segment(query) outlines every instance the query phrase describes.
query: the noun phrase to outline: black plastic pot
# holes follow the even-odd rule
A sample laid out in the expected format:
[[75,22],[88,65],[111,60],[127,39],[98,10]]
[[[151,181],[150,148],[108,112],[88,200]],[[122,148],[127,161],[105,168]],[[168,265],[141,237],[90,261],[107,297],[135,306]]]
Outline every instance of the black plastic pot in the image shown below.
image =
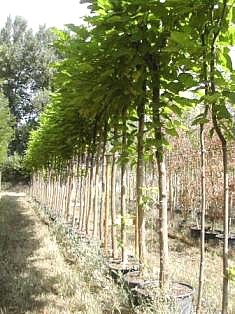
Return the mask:
[[114,258],[109,256],[105,256],[106,263],[109,268],[110,263],[111,264],[114,263],[121,263],[121,258],[117,257],[118,258]]
[[221,233],[217,232],[218,231],[206,231],[205,234],[205,241],[207,242],[211,240],[216,240],[216,236]]
[[[122,261],[120,256],[118,257],[106,256],[105,258],[107,259],[108,263],[121,263]],[[127,257],[128,263],[137,263],[137,262],[134,256],[132,255],[128,255]]]
[[230,235],[229,240],[229,245],[231,248],[235,248],[235,234],[231,234],[233,235]]
[[[229,247],[234,248],[235,248],[235,234],[230,234],[229,239],[228,237],[228,241]],[[216,236],[216,238],[218,242],[219,244],[219,242],[223,242],[224,240],[224,235],[222,234],[220,234]]]
[[[205,241],[208,242],[212,240],[216,241],[217,234],[218,235],[222,233],[222,231],[218,230],[209,230],[209,228],[205,228]],[[201,228],[199,228],[196,226],[191,226],[190,229],[190,233],[192,238],[195,239],[200,239],[201,233]]]
[[[170,314],[173,311],[177,311],[177,313],[184,314],[191,314],[193,309],[193,297],[194,291],[193,287],[187,284],[179,282],[172,282],[170,291],[167,294],[165,298],[167,302],[167,310]],[[161,298],[158,295],[154,296],[154,288],[158,288],[155,281],[152,286],[151,283],[149,283],[135,289],[137,296],[138,303],[140,304],[144,302],[153,302],[155,298]]]
[[153,288],[159,286],[159,280],[157,279],[150,279],[145,277],[141,275],[140,271],[134,271],[126,274],[123,278],[124,287],[127,291],[129,293],[132,304],[136,306],[140,305],[143,301],[148,303],[152,302],[150,297],[149,299],[147,295],[143,296],[140,296],[138,290],[144,287],[149,287]]
[[193,239],[199,239],[199,237],[200,239],[201,229],[196,226],[191,226],[190,229],[190,234]]
[[109,264],[109,271],[111,276],[114,280],[116,282],[120,281],[120,280],[123,276],[124,275],[130,272],[138,271],[139,269],[139,265],[136,263],[135,263],[132,261],[125,263],[124,263],[121,261],[114,261],[110,263]]
[[158,286],[159,279],[150,279],[143,276],[142,277],[140,271],[134,271],[126,274],[123,279],[124,281],[124,285],[127,289],[131,290],[134,289],[151,285],[152,286]]

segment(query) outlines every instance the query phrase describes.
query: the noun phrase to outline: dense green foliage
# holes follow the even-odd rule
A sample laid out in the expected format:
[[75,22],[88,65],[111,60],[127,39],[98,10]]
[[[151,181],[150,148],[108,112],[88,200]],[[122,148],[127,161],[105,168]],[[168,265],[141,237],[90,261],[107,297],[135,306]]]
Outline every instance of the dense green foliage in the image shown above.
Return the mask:
[[12,122],[12,118],[11,118],[8,106],[7,100],[1,93],[0,96],[0,126],[1,124],[0,131],[0,164],[2,164],[5,160],[7,156],[8,146],[10,140],[12,136],[12,126],[11,128]]
[[30,175],[29,171],[25,168],[24,163],[23,157],[17,154],[12,155],[7,157],[1,167],[2,181],[3,182],[7,184],[14,185],[12,186],[19,184],[28,184],[30,180]]
[[[231,22],[233,15],[230,2],[226,2],[226,8],[223,13],[223,1],[190,1],[186,3],[181,1],[135,1],[94,1],[93,3],[94,16],[87,18],[89,27],[71,25],[67,32],[58,32],[56,47],[63,59],[56,64],[57,72],[53,82],[56,91],[41,119],[39,130],[32,134],[27,157],[35,167],[41,167],[55,160],[67,160],[92,143],[92,138],[95,132],[98,139],[102,140],[104,131],[108,126],[111,148],[120,151],[120,138],[113,139],[113,130],[117,129],[120,136],[120,125],[125,113],[127,120],[127,133],[128,137],[127,154],[133,153],[137,124],[137,105],[144,97],[148,121],[145,126],[147,132],[145,136],[145,152],[151,155],[161,145],[168,145],[170,136],[177,136],[177,129],[182,127],[181,117],[195,105],[206,102],[209,106],[214,108],[216,117],[228,136],[230,132],[231,112],[227,104],[233,104],[234,94],[233,74],[229,52],[234,37]],[[211,54],[211,44],[214,40],[216,34],[216,70],[214,74],[217,87],[216,94],[202,95],[205,84],[203,80],[203,60],[206,55],[206,63],[210,66]],[[155,108],[157,86],[160,92],[159,108]],[[209,121],[203,116],[199,115],[194,123],[199,123]],[[159,122],[154,115],[157,110],[160,115]],[[160,141],[153,140],[154,131]],[[147,94],[143,87],[143,81],[147,86]],[[207,37],[202,44],[202,35]],[[161,128],[161,141],[158,134]],[[159,78],[158,86],[154,85]],[[151,113],[154,108],[155,113]]]

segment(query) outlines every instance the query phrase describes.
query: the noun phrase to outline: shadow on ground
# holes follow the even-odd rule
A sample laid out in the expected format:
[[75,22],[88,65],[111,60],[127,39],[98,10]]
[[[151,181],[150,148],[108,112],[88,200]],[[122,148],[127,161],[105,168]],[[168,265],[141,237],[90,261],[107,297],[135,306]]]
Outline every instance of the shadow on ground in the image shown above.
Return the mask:
[[43,270],[36,268],[29,260],[34,254],[40,245],[39,241],[36,236],[35,223],[25,208],[22,207],[19,201],[19,195],[15,194],[2,196],[0,203],[0,313],[15,313],[19,314],[28,312],[29,313],[35,311],[39,314],[44,306],[44,302],[39,300],[40,295],[47,292],[53,278],[45,278],[43,275]]

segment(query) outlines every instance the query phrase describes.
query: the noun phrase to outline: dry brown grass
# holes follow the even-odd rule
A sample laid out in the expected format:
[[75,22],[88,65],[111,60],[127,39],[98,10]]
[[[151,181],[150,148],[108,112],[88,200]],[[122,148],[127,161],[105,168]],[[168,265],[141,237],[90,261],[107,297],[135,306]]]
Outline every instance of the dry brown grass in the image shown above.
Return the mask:
[[[30,313],[44,313],[48,314],[71,313],[118,313],[122,311],[122,307],[121,303],[125,300],[125,295],[120,294],[113,282],[103,276],[96,270],[89,268],[90,262],[86,260],[87,269],[84,264],[78,262],[75,264],[67,263],[56,240],[60,240],[60,235],[59,230],[54,230],[53,235],[48,229],[48,225],[44,224],[41,220],[35,213],[31,206],[28,206],[23,197],[18,197],[17,194],[3,195],[0,204],[0,313],[13,313],[17,314]],[[91,256],[93,265],[95,261],[95,256]],[[81,260],[85,261],[85,256],[81,256]]]
[[[195,291],[194,298],[194,303],[196,303],[199,271],[200,255],[198,244],[192,246],[181,243],[177,240],[170,239],[170,254],[169,258],[170,262],[170,280],[186,283],[194,287]],[[208,314],[217,314],[221,313],[222,295],[222,247],[207,245],[205,267],[205,279],[202,306],[203,313]],[[147,258],[149,265],[155,265],[152,269],[153,273],[158,273],[158,266],[159,258],[158,251],[159,249],[157,244],[152,246]],[[235,314],[235,283],[230,283],[229,292],[229,314]],[[230,252],[230,266],[235,265],[235,255],[232,253],[235,249],[233,248]]]

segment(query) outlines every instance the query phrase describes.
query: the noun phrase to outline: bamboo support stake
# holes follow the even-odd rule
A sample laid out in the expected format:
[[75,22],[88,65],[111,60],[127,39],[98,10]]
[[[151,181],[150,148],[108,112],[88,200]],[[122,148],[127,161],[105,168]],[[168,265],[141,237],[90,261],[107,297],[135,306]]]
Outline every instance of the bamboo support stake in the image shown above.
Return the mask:
[[98,209],[99,191],[99,167],[100,169],[99,160],[99,156],[97,156],[96,163],[95,175],[94,190],[93,208],[93,237],[96,238],[97,238],[98,234]]
[[102,158],[102,162],[101,181],[101,197],[100,204],[99,221],[100,219],[99,226],[99,232],[100,240],[103,241],[104,236],[103,232],[104,222],[104,210],[105,192],[105,186],[106,182],[105,177],[104,171],[105,173],[104,162],[104,158]]
[[105,174],[106,178],[105,193],[105,201],[104,220],[104,251],[106,255],[108,255],[109,247],[109,232],[110,214],[110,174],[111,176],[110,167],[110,155],[106,155],[105,157],[106,161]]
[[79,161],[75,169],[74,168],[73,185],[75,191],[74,192],[74,196],[73,200],[74,200],[73,206],[72,221],[72,226],[75,227],[77,222],[77,206],[79,187],[80,178],[78,177],[79,165]]
[[112,161],[112,165],[111,174],[112,172],[111,179],[111,217],[112,223],[111,227],[112,243],[112,256],[113,258],[117,258],[118,253],[117,250],[117,237],[116,218],[116,158],[114,153],[113,156]]
[[94,156],[91,156],[90,171],[89,189],[88,198],[88,204],[86,220],[86,233],[89,234],[89,232],[90,222],[93,205],[94,199]]

